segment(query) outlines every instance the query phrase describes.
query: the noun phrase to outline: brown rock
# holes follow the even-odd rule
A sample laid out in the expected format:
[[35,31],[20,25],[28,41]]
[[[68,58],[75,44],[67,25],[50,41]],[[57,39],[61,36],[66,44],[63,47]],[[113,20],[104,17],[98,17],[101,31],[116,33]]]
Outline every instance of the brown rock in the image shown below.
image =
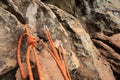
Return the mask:
[[23,28],[21,27],[19,22],[14,15],[13,15],[7,11],[1,8],[0,9],[0,75],[2,75],[15,68],[17,63],[16,61],[16,57],[17,41],[18,39],[20,34],[23,32]]
[[[66,12],[52,5],[45,4],[38,0],[32,0],[34,1],[28,0],[23,0],[25,1],[19,0],[8,0],[7,2],[11,4],[13,11],[14,9],[14,13],[13,15],[12,11],[5,9],[7,10],[1,8],[0,15],[2,17],[1,24],[3,24],[0,30],[6,30],[10,31],[7,36],[5,32],[0,32],[1,37],[0,38],[1,42],[2,40],[4,42],[0,43],[2,49],[1,52],[3,51],[2,55],[0,55],[1,59],[1,62],[9,63],[12,59],[15,65],[12,65],[12,69],[7,63],[7,65],[9,68],[2,73],[3,69],[6,69],[6,64],[2,64],[0,71],[0,73],[3,77],[1,78],[7,80],[10,78],[4,78],[5,74],[3,73],[6,73],[16,67],[16,57],[12,57],[15,56],[17,43],[19,36],[24,31],[20,25],[20,21],[22,23],[25,21],[30,31],[31,35],[35,36],[36,39],[43,39],[48,45],[49,47],[48,41],[43,32],[44,28],[45,27],[42,26],[47,25],[49,30],[51,34],[51,36],[57,49],[59,42],[63,43],[64,48],[66,53],[67,65],[71,74],[72,79],[77,80],[104,80],[115,80],[111,69],[109,64],[101,57],[99,52],[95,47],[92,42],[89,35],[84,29],[80,22],[74,17]],[[44,80],[54,80],[58,79],[63,80],[63,78],[55,62],[51,57],[47,51],[42,46],[37,43],[37,49],[36,47],[39,56],[39,60],[42,67],[43,76]],[[34,70],[36,70],[35,67],[34,58],[32,52],[31,55],[31,59],[30,57],[32,67],[33,67],[33,71],[35,76],[35,79],[37,80],[36,72]],[[25,60],[24,56],[25,56],[26,49],[25,40],[23,40],[23,43],[21,47],[22,51],[22,60]],[[14,14],[18,14],[22,16],[19,16],[24,18],[20,19],[17,15]],[[5,54],[10,58],[3,57],[3,53]],[[9,46],[4,45],[2,44],[6,44]],[[8,26],[6,28],[5,24],[6,25]],[[5,35],[4,37],[2,36]],[[15,77],[15,72],[14,75]]]
[[114,35],[110,37],[110,39],[111,43],[120,48],[120,34],[114,34]]
[[117,41],[119,38],[119,34],[116,34],[110,37],[106,36],[103,34],[99,34],[97,33],[96,37],[97,35],[97,39],[95,36],[95,39],[93,39],[94,42],[100,52],[107,61],[108,61],[112,68],[114,72],[114,75],[117,75],[116,78],[117,79],[119,80],[120,71],[119,66],[120,68],[120,58],[119,51],[120,47],[119,49],[119,42],[118,44],[119,40],[117,43]]

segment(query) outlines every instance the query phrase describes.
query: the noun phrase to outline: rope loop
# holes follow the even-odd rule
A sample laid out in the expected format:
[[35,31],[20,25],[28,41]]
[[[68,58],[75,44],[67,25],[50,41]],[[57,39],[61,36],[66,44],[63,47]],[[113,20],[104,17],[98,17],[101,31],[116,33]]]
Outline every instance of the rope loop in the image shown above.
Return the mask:
[[25,28],[25,33],[23,33],[20,37],[19,42],[18,40],[17,54],[18,65],[19,65],[21,75],[22,79],[26,79],[27,76],[26,75],[24,71],[24,68],[21,61],[20,50],[23,37],[27,37],[28,49],[27,47],[26,57],[26,61],[28,72],[29,78],[30,80],[34,80],[32,71],[30,63],[30,50],[33,50],[35,60],[37,67],[38,74],[39,78],[39,80],[42,80],[42,75],[40,67],[41,69],[41,67],[39,63],[38,55],[36,51],[36,47],[37,43],[35,37],[34,38],[31,34],[30,36],[29,30],[27,26],[28,25],[23,25]]
[[[24,68],[21,61],[20,50],[23,37],[26,37],[27,38],[27,42],[28,46],[26,54],[26,61],[28,72],[29,78],[30,80],[34,80],[34,79],[30,63],[30,50],[33,50],[35,62],[37,66],[36,65],[37,69],[39,80],[43,80],[42,76],[41,67],[39,61],[38,55],[36,51],[36,48],[37,44],[36,40],[34,36],[30,35],[29,30],[27,26],[28,25],[24,25],[25,29],[25,33],[23,33],[20,37],[19,41],[18,41],[17,56],[18,64],[20,68],[20,72],[23,79],[26,79],[27,76],[26,75],[24,72]],[[71,79],[66,63],[65,54],[63,53],[65,53],[63,48],[63,44],[60,44],[59,47],[59,52],[60,50],[63,51],[59,54],[61,55],[59,55],[57,50],[52,39],[49,31],[46,25],[44,25],[44,32],[48,40],[51,47],[52,51],[50,49],[41,39],[40,41],[44,47],[48,50],[49,53],[55,61],[57,65],[60,70],[62,75],[63,75],[64,79],[65,80],[71,80]]]

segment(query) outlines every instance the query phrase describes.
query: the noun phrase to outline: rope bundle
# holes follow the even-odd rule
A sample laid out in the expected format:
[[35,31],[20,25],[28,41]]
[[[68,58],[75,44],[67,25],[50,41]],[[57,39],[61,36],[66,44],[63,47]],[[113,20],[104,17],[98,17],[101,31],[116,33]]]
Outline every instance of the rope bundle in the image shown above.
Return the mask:
[[[27,76],[25,75],[23,67],[20,56],[20,49],[22,48],[20,48],[22,41],[23,38],[26,37],[27,37],[27,42],[28,46],[26,54],[26,61],[28,72],[29,78],[30,80],[34,80],[33,75],[30,64],[30,51],[33,50],[34,55],[35,59],[36,67],[37,65],[37,70],[39,78],[39,80],[42,80],[42,75],[43,75],[41,71],[41,67],[39,63],[38,56],[36,51],[36,47],[37,43],[35,38],[31,35],[30,36],[29,31],[26,25],[25,24],[25,28],[26,32],[21,35],[19,41],[18,41],[17,56],[18,63],[20,70],[21,75],[23,79],[26,79]],[[61,52],[59,55],[58,52],[55,47],[49,32],[47,28],[46,29],[45,27],[44,32],[49,42],[52,49],[52,52],[47,45],[41,40],[38,41],[44,46],[55,61],[57,65],[61,72],[61,73],[63,76],[65,80],[71,80],[71,78],[67,67],[65,58],[64,51],[63,47],[60,45],[58,49],[59,49],[59,53],[61,50]]]

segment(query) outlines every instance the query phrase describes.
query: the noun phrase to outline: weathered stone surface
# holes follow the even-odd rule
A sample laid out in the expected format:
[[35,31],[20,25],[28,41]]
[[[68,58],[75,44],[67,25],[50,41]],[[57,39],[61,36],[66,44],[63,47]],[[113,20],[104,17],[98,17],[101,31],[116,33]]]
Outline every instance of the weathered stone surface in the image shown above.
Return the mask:
[[120,48],[120,42],[119,44],[120,40],[120,34],[114,34],[114,35],[110,37],[110,41],[113,42],[111,43]]
[[0,76],[13,69],[16,67],[16,55],[17,43],[19,36],[23,31],[23,29],[20,25],[19,21],[17,20],[15,16],[10,13],[2,8],[0,8]]
[[120,53],[119,48],[120,50],[119,45],[119,34],[114,34],[114,35],[109,37],[104,35],[105,34],[101,34],[97,33],[96,36],[93,36],[94,39],[93,40],[95,44],[100,52],[104,57],[110,64],[114,72],[114,74],[117,73],[117,75],[116,79],[120,80],[119,79],[119,77],[118,77],[120,74],[120,68],[119,70],[120,64],[120,58],[119,51]]
[[[53,6],[50,6],[53,11],[58,17],[59,19],[60,17],[59,21],[63,24],[63,26],[67,28],[66,31],[66,33],[68,29],[69,30],[73,31],[74,34],[72,34],[72,39],[73,37],[71,44],[75,45],[73,46],[75,47],[71,50],[75,51],[76,54],[79,59],[81,64],[78,70],[78,71],[80,75],[78,79],[84,79],[82,80],[86,79],[99,80],[99,79],[106,80],[104,79],[114,80],[114,76],[113,78],[111,72],[109,65],[105,63],[104,62],[99,55],[99,53],[96,49],[92,43],[92,41],[91,41],[89,36],[87,32],[86,34],[86,32],[81,25],[78,20],[73,17],[72,16]],[[104,72],[104,70],[110,73],[110,74]],[[107,74],[105,78],[104,75],[106,74]],[[74,41],[74,39],[76,40],[78,41]],[[68,23],[69,25],[69,26],[67,25]],[[92,76],[91,74],[92,72]],[[99,74],[99,78],[98,76]],[[71,28],[68,28],[69,27]],[[107,65],[104,65],[105,64]]]
[[[2,6],[4,9],[1,8],[0,12],[1,14],[0,16],[4,16],[5,17],[1,22],[4,25],[8,25],[8,27],[2,26],[0,30],[2,30],[2,27],[6,29],[11,31],[10,36],[6,37],[1,36],[0,39],[1,41],[2,39],[1,37],[5,38],[4,39],[9,38],[9,40],[7,39],[8,41],[3,40],[4,42],[0,44],[1,45],[3,45],[3,43],[9,43],[10,46],[3,46],[8,50],[3,54],[7,54],[9,61],[7,59],[6,57],[1,57],[4,55],[0,55],[1,59],[5,59],[2,61],[8,61],[8,62],[5,63],[9,63],[12,59],[15,63],[14,64],[13,62],[12,69],[10,65],[8,70],[4,71],[7,72],[11,70],[17,66],[16,63],[16,59],[15,55],[16,51],[17,41],[20,34],[24,31],[22,27],[21,28],[20,23],[25,23],[27,24],[31,34],[36,37],[37,40],[42,39],[49,45],[48,41],[43,32],[44,28],[45,27],[42,26],[47,25],[50,32],[56,48],[58,48],[58,45],[62,43],[64,47],[67,61],[67,64],[73,80],[115,80],[114,76],[109,64],[102,58],[99,52],[95,47],[92,42],[89,35],[84,29],[80,22],[74,17],[66,12],[54,6],[49,4],[45,4],[38,0],[11,0],[6,1],[13,7],[11,7],[14,11],[13,15],[11,14],[12,12],[4,7],[5,6]],[[61,74],[54,61],[46,50],[46,49],[42,47],[39,43],[36,44],[38,44],[37,48],[36,48],[39,55],[39,57],[40,63],[42,67],[43,77],[44,80],[57,80],[55,79],[63,80],[63,78]],[[25,62],[24,56],[26,51],[26,45],[22,43],[22,54],[23,62]],[[33,54],[31,52],[31,58],[30,58],[33,68],[34,71],[35,69]],[[20,71],[17,71],[16,78],[16,80],[18,80],[19,72]],[[5,16],[10,16],[8,15],[12,15],[13,20],[11,18],[7,18]],[[0,75],[6,76],[5,74],[0,71]],[[0,35],[4,35],[5,33],[0,31]],[[0,77],[4,80],[8,80],[8,78]],[[20,18],[16,15],[15,14],[19,14],[22,19]],[[0,66],[2,70],[4,67]],[[3,11],[4,13],[5,11],[6,15],[4,15]],[[3,66],[6,66],[6,64],[3,64]],[[38,79],[35,75],[36,80]],[[5,19],[7,21],[4,23]],[[10,39],[13,39],[12,42]],[[15,54],[10,54],[10,53],[14,53]],[[7,3],[4,5],[8,5]],[[4,4],[4,3],[5,2],[1,3]],[[36,74],[35,71],[34,74]],[[53,73],[54,70],[54,75]],[[16,75],[11,75],[14,76]]]
[[[60,0],[61,1],[57,0],[43,0],[44,2],[53,4],[68,12],[73,15],[78,19],[84,23],[82,24],[85,24],[84,28],[91,33],[96,32],[101,32],[107,35],[111,35],[115,33],[119,33],[120,31],[120,24],[119,22],[120,18],[119,13],[120,15],[120,9],[119,5],[120,1],[118,0],[86,0],[88,1],[84,0],[66,0],[68,1]],[[67,10],[66,7],[62,7],[64,6],[68,6],[67,7]]]
[[[73,15],[78,19],[79,19],[80,22],[82,22],[84,29],[91,34],[95,32],[99,32],[108,36],[107,37],[108,38],[105,38],[106,36],[98,35],[100,36],[97,36],[102,38],[97,38],[97,40],[101,39],[103,39],[99,41],[102,41],[105,45],[109,46],[106,48],[110,47],[116,52],[118,53],[116,54],[120,54],[119,41],[120,25],[119,21],[120,19],[120,7],[119,5],[120,1],[118,0],[75,0],[73,1],[75,2],[71,3],[70,4],[71,0],[69,0],[69,2],[62,0],[63,4],[59,3],[59,0],[42,0],[43,2],[53,4],[66,11]],[[105,55],[108,55],[112,53],[110,52],[108,51],[110,50],[104,51]],[[62,6],[65,4],[70,5],[66,7],[68,8],[67,10]],[[119,79],[119,75],[115,73],[114,75],[118,75],[116,79],[120,80]],[[112,37],[108,37],[109,36],[111,36]],[[70,11],[71,10],[72,10],[74,11]],[[114,36],[112,36],[110,35],[113,35]],[[117,34],[115,33],[119,33]],[[114,34],[116,35],[114,35],[112,34]],[[94,36],[96,36],[95,34]],[[111,52],[113,53],[115,52]],[[73,13],[74,12],[74,15]],[[108,39],[109,38],[111,39]],[[98,45],[97,46],[98,48]]]

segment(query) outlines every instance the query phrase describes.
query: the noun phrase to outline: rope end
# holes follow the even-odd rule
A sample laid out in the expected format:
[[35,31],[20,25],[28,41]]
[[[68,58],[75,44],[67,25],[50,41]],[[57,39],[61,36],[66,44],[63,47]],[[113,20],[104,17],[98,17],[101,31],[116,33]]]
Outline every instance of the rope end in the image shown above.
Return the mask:
[[44,29],[44,30],[48,30],[48,26],[47,25],[43,25]]

